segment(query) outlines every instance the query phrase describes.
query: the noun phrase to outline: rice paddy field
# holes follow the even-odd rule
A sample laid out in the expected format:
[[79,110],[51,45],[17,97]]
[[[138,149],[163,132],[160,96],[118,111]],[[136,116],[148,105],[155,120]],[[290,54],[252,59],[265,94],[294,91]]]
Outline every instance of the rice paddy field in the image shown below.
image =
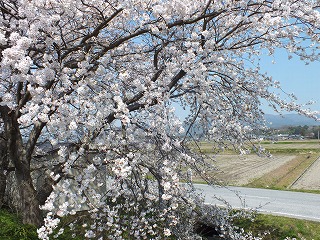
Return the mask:
[[[263,188],[297,190],[305,191],[320,192],[320,142],[317,140],[290,140],[285,141],[272,142],[266,141],[261,143],[262,147],[271,154],[271,157],[260,157],[255,154],[240,155],[230,150],[221,153],[217,155],[210,152],[212,145],[210,142],[200,142],[199,146],[201,150],[210,156],[210,160],[218,169],[214,177],[225,184],[229,185],[255,187]],[[197,181],[196,176],[194,181]]]

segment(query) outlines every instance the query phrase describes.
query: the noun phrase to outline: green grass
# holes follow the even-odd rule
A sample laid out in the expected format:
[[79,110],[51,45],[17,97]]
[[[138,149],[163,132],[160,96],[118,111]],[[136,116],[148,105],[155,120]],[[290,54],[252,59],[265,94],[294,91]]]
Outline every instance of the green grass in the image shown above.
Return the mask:
[[38,240],[36,229],[36,227],[29,225],[22,225],[17,215],[8,212],[8,211],[0,209],[0,239],[3,240]]
[[[267,240],[279,240],[288,237],[299,239],[308,239],[320,240],[320,222],[315,222],[284,217],[258,214],[253,222],[247,219],[238,219],[233,223],[238,227],[242,228],[247,232],[252,232],[255,236],[262,235],[265,231],[270,233],[262,239]],[[5,210],[0,210],[0,240],[38,240],[35,226],[23,225],[17,216]],[[79,240],[84,238],[79,237],[77,238],[72,238],[69,230],[62,235],[52,239],[65,240],[74,239]]]
[[[38,236],[37,235],[37,229],[35,226],[31,225],[23,224],[21,223],[21,219],[15,214],[8,211],[9,210],[0,209],[0,240],[39,240]],[[63,240],[71,240],[69,239],[78,240],[82,240],[83,238],[84,237],[80,237],[72,238],[72,234],[70,230],[66,227],[65,230],[63,234],[56,238],[52,237],[52,239]]]
[[264,236],[263,240],[281,240],[287,237],[299,239],[314,240],[320,240],[320,222],[316,222],[297,219],[288,218],[286,217],[258,214],[253,222],[247,219],[239,219],[233,223],[237,226],[243,228],[247,232],[251,232],[255,235],[263,235],[265,231],[270,233],[268,235]]
[[320,190],[315,190],[301,189],[286,189],[286,191],[301,192],[307,193],[320,194]]
[[295,154],[312,152],[315,153],[319,153],[320,151],[320,145],[318,140],[314,141],[308,140],[299,140],[295,141],[289,141],[269,142],[262,142],[261,145],[262,146],[268,151],[273,154],[278,154],[276,153],[285,154]]
[[319,140],[299,140],[291,141],[293,140],[290,140],[286,141],[262,141],[261,144],[281,144],[279,145],[284,144],[315,144],[320,143]]
[[[276,142],[266,141],[261,142],[260,145],[266,149],[266,151],[272,154],[295,154],[312,152],[315,153],[320,153],[320,144],[318,140],[289,140],[287,141],[280,141]],[[225,144],[225,149],[223,150],[219,149],[214,143],[203,141],[196,143],[190,143],[189,145],[194,151],[199,152],[206,154],[221,154],[225,155],[232,154],[237,154],[238,152],[229,144]],[[247,143],[247,147],[250,147],[251,143]],[[253,154],[255,152],[251,149]]]

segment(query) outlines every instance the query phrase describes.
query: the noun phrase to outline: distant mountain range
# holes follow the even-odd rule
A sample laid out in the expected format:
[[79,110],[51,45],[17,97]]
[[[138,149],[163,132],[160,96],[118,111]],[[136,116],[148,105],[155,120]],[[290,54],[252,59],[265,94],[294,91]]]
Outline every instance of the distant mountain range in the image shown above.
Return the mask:
[[300,126],[298,125],[305,126],[303,125],[312,126],[319,126],[320,124],[320,122],[314,121],[316,120],[307,117],[296,114],[287,114],[279,115],[265,114],[265,118],[269,127],[276,128],[287,126]]
[[[313,119],[297,114],[287,114],[279,115],[265,114],[266,123],[268,127],[273,128],[279,128],[289,126],[306,126],[304,125],[311,126],[320,126],[320,122],[318,122]],[[195,123],[191,129],[190,128],[190,133],[193,135],[199,135],[199,136],[203,134],[203,130],[201,126],[196,123]],[[184,129],[188,129],[189,125],[188,124],[184,124]]]

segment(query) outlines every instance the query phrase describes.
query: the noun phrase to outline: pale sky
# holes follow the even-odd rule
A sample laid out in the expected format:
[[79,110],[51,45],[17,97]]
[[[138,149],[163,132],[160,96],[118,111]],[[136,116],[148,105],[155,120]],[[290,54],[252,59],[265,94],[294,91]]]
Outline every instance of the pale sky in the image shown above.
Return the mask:
[[[297,57],[295,56],[290,60],[288,60],[288,56],[284,50],[278,50],[276,53],[274,58],[270,57],[266,57],[262,58],[261,67],[263,72],[268,72],[269,75],[273,76],[273,79],[280,82],[283,90],[288,93],[294,93],[298,99],[298,104],[304,104],[311,100],[316,101],[316,103],[308,107],[312,110],[316,111],[320,111],[320,62],[313,62],[307,65]],[[274,113],[269,107],[263,106],[262,109],[267,113]],[[276,60],[273,65],[272,60]]]

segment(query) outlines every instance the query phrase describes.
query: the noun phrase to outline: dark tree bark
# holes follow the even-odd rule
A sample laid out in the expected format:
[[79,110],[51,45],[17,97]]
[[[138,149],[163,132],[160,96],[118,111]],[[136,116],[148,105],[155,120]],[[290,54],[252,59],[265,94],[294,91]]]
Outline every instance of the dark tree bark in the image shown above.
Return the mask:
[[41,179],[42,181],[37,186],[37,198],[39,202],[40,205],[44,205],[45,203],[45,202],[50,195],[53,190],[53,186],[55,183],[51,177],[46,175],[46,173],[44,173],[45,176]]
[[36,225],[37,226],[41,226],[43,220],[41,211],[39,206],[40,206],[37,196],[37,193],[33,186],[32,181],[30,174],[27,173],[26,169],[21,170],[23,171],[16,171],[16,175],[17,183],[21,201],[20,202],[20,206],[18,206],[22,219],[23,223],[28,224]]
[[6,107],[1,107],[1,115],[4,122],[4,129],[6,141],[6,146],[7,156],[9,160],[13,163],[15,170],[15,175],[18,191],[20,202],[17,208],[22,218],[23,223],[35,225],[40,226],[42,222],[42,216],[36,191],[33,184],[31,173],[30,165],[31,159],[31,155],[25,148],[20,131],[19,126],[15,112]]
[[0,209],[5,204],[4,200],[5,196],[7,180],[7,176],[8,160],[7,156],[6,143],[3,133],[0,133]]

